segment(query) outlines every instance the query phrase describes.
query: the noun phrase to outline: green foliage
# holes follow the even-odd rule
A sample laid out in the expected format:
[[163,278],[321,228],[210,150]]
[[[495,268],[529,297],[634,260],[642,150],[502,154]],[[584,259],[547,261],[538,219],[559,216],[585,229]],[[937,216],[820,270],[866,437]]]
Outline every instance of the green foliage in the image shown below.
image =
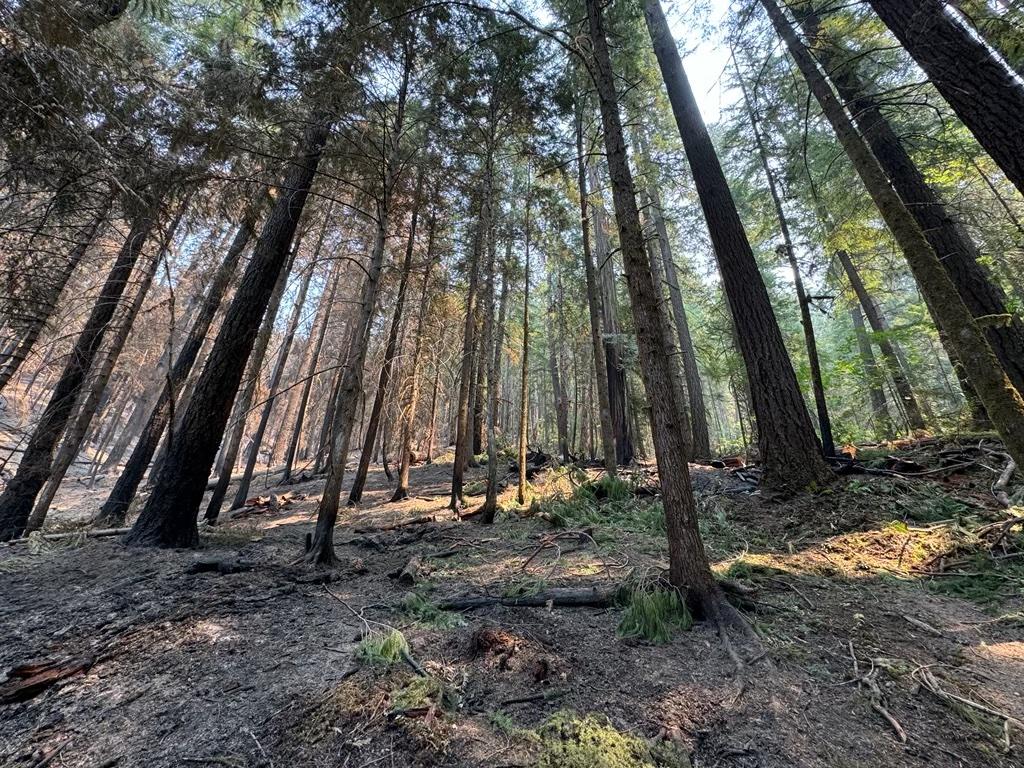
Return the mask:
[[641,585],[626,594],[627,606],[616,631],[621,637],[642,639],[655,644],[663,644],[670,641],[675,630],[688,630],[693,624],[692,618],[678,591],[662,588],[657,585]]
[[433,706],[448,710],[456,709],[460,702],[460,697],[457,691],[437,678],[429,675],[418,675],[410,678],[407,682],[392,693],[391,699],[393,707],[399,710],[407,710]]
[[488,713],[488,720],[490,724],[503,734],[507,736],[513,734],[516,729],[514,721],[511,716],[501,710],[496,710]]
[[446,629],[465,625],[465,620],[461,614],[441,610],[432,602],[422,595],[416,592],[410,592],[405,597],[401,605],[401,612],[406,616],[420,625],[436,629]]
[[649,499],[636,496],[634,487],[620,479],[606,476],[593,483],[584,483],[576,488],[570,497],[549,499],[539,506],[553,526],[568,528],[581,528],[597,526],[607,526],[628,531],[658,535],[665,535],[664,511],[660,503]]
[[357,647],[355,657],[362,662],[373,665],[390,665],[398,662],[410,652],[407,640],[399,630],[393,628],[382,632],[373,632],[364,637]]
[[666,744],[654,749],[638,737],[619,732],[604,715],[590,714],[582,716],[563,710],[549,718],[537,731],[541,751],[536,764],[537,768],[684,768],[690,765],[688,757],[676,748]]
[[514,598],[530,596],[537,594],[549,587],[546,579],[539,577],[527,576],[514,581],[507,586],[503,592],[502,596],[506,598]]
[[1011,597],[1024,597],[1024,564],[1014,560],[996,561],[988,553],[978,552],[966,562],[962,563],[958,571],[950,571],[926,581],[927,588],[936,593],[973,601],[985,605],[992,605]]

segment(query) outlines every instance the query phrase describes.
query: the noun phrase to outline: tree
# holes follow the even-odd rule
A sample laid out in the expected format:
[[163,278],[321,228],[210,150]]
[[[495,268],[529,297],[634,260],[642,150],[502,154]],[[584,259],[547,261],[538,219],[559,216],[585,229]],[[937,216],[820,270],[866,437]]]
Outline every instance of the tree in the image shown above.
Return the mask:
[[125,542],[138,546],[191,547],[198,543],[197,513],[243,371],[276,281],[287,260],[291,243],[331,130],[330,116],[316,112],[306,122],[304,132],[277,193],[277,198],[256,242],[252,255],[183,417],[180,433],[171,435],[162,468],[153,483],[153,490]]
[[109,273],[84,327],[77,340],[22,458],[17,471],[0,497],[0,541],[6,541],[19,536],[23,532],[36,497],[50,474],[54,449],[72,414],[76,399],[95,362],[111,319],[127,284],[129,276],[156,221],[164,196],[152,190],[145,190],[140,193],[141,200],[136,204],[131,229]]
[[872,8],[923,70],[960,119],[1020,192],[1024,195],[1024,134],[1018,129],[1024,122],[1024,83],[984,40],[971,30],[962,15],[952,10],[946,0],[868,0]]
[[766,290],[707,129],[702,120],[659,0],[644,0],[644,14],[681,137],[683,141],[734,318],[737,341],[746,369],[758,430],[759,455],[764,466],[763,484],[775,490],[799,490],[829,482],[831,475],[822,458],[821,447],[810,420]]

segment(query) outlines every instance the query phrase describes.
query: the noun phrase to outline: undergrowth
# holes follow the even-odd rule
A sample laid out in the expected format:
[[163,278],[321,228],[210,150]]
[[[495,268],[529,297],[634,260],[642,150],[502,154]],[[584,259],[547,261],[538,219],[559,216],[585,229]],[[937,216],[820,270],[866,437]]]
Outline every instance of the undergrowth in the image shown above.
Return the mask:
[[626,531],[663,536],[665,532],[664,512],[660,502],[637,496],[635,487],[617,477],[604,476],[598,480],[581,484],[576,487],[570,495],[550,498],[540,505],[540,511],[553,526],[565,528],[610,527]]
[[536,730],[536,737],[540,750],[536,768],[690,768],[689,757],[674,746],[666,742],[651,745],[636,736],[618,731],[604,715],[590,714],[581,716],[569,711],[563,711],[555,714]]
[[409,653],[409,645],[404,635],[398,630],[393,628],[380,632],[373,632],[365,636],[356,647],[355,657],[366,664],[389,665],[401,661],[403,657]]
[[663,644],[671,641],[674,630],[688,630],[694,622],[678,591],[664,588],[657,584],[643,584],[625,593],[626,608],[617,629],[619,636],[625,638],[642,639],[655,644]]
[[416,592],[409,592],[404,599],[400,608],[402,614],[419,625],[435,629],[448,629],[465,625],[465,619],[461,614],[439,609],[436,605],[421,594]]

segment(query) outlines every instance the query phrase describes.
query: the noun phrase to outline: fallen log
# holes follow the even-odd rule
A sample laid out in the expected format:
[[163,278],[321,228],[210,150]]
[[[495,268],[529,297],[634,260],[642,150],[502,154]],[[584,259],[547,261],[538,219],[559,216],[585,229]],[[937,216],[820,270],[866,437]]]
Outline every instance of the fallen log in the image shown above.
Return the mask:
[[59,681],[86,671],[96,662],[91,656],[61,662],[53,661],[17,666],[8,672],[7,680],[0,684],[0,705],[23,701],[31,699]]
[[[124,528],[92,529],[84,529],[59,533],[41,534],[43,539],[49,541],[60,540],[77,537],[84,534],[88,538],[96,538],[125,535],[132,530],[129,526]],[[13,539],[6,543],[10,544],[25,543],[29,541],[31,537],[22,537],[24,538]]]
[[455,611],[468,610],[495,605],[511,607],[547,607],[548,605],[560,607],[583,607],[606,608],[613,604],[616,590],[595,587],[585,588],[553,588],[528,595],[506,596],[473,595],[455,596],[440,600],[437,605],[438,609]]

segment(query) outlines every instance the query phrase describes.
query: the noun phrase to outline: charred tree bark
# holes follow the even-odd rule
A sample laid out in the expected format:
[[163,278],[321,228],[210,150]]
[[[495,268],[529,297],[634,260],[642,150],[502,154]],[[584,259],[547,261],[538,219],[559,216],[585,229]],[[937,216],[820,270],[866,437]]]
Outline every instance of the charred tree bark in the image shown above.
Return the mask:
[[23,533],[35,499],[50,473],[54,450],[70,418],[79,392],[94,364],[105,334],[132,270],[155,223],[160,206],[159,198],[145,202],[143,210],[135,215],[128,237],[120,250],[52,393],[51,397],[23,454],[16,473],[0,497],[0,541],[6,541],[19,536]]
[[17,374],[20,368],[34,347],[40,335],[52,316],[59,298],[79,263],[94,241],[101,226],[106,219],[113,201],[113,197],[107,197],[97,210],[94,216],[83,228],[79,235],[78,241],[62,264],[49,289],[46,302],[33,313],[18,342],[11,354],[3,356],[0,362],[0,393]]
[[309,122],[261,233],[183,417],[180,434],[172,435],[163,465],[153,484],[153,491],[125,542],[136,546],[191,547],[198,544],[197,514],[238,387],[277,279],[287,264],[290,247],[331,128],[330,119],[317,114]]
[[253,206],[240,224],[232,242],[210,285],[203,302],[194,319],[187,339],[174,363],[129,460],[94,522],[105,527],[117,527],[123,524],[130,505],[151,461],[171,416],[173,402],[193,368],[243,252],[251,237],[256,215],[257,207]]
[[821,447],[808,414],[764,284],[715,150],[701,117],[672,36],[658,0],[645,0],[644,8],[647,24],[693,175],[735,321],[738,343],[746,368],[757,423],[758,447],[764,467],[763,484],[770,488],[789,492],[828,483],[832,476],[821,455]]
[[78,405],[76,417],[68,426],[50,471],[50,475],[36,502],[26,527],[27,532],[41,529],[52,502],[65,476],[75,459],[98,411],[112,373],[152,284],[158,268],[162,262],[179,226],[191,195],[186,195],[182,201],[178,213],[168,227],[158,252],[144,265],[134,297],[124,309],[108,346],[104,353],[90,385]]
[[292,308],[292,314],[289,320],[268,385],[268,398],[263,407],[257,428],[251,439],[249,452],[247,457],[246,464],[232,503],[232,508],[236,509],[245,505],[253,475],[261,447],[276,401],[277,392],[286,368],[294,338],[300,320],[308,289],[316,263],[315,254],[302,281]]

